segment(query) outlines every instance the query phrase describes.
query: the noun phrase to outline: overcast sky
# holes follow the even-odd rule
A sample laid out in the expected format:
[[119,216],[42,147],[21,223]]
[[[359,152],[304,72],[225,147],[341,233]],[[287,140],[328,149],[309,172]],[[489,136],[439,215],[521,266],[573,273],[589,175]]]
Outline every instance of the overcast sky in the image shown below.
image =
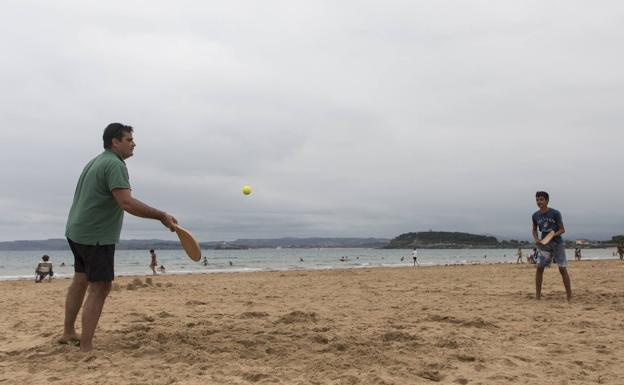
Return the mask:
[[[85,163],[102,151],[102,131],[110,121],[133,125],[137,148],[127,161],[134,197],[173,214],[202,241],[291,236],[392,237],[411,231],[459,231],[529,240],[535,190],[545,190],[551,193],[551,206],[562,211],[568,238],[608,239],[624,232],[624,129],[624,3],[617,1],[231,1],[5,1],[0,2],[0,113],[1,119],[0,164],[0,240],[62,238],[76,182]],[[175,239],[160,223],[126,215],[122,237]],[[243,185],[250,184],[254,193],[246,197],[240,191]]]

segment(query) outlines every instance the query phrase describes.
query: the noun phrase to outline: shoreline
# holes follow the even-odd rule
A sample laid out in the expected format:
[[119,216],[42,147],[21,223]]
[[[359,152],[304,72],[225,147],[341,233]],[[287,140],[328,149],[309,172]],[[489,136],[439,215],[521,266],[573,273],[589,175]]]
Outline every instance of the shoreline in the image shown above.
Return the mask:
[[[145,274],[131,272],[115,274],[115,279],[122,278],[172,276],[199,275],[209,275],[222,273],[229,274],[239,274],[269,272],[294,272],[344,270],[359,269],[400,268],[424,268],[439,267],[487,265],[527,265],[534,266],[536,265],[525,262],[519,264],[512,261],[497,261],[495,262],[479,262],[427,264],[420,264],[415,267],[411,264],[364,265],[352,266],[341,266],[308,268],[304,267],[290,268],[245,268],[225,270],[176,271],[161,273],[154,275],[146,272]],[[34,281],[34,273],[29,276],[10,276],[4,277],[0,276],[0,282],[30,281]],[[613,256],[612,258],[586,258],[580,261],[572,261],[568,260],[568,263],[578,263],[604,261],[623,261]],[[73,278],[73,273],[59,275],[55,274],[53,280],[63,279],[64,280]]]

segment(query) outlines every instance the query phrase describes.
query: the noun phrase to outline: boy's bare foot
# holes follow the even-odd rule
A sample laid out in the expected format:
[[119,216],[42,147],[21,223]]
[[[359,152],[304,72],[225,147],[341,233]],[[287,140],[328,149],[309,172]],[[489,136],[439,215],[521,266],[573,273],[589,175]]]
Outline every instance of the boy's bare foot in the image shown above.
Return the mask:
[[80,345],[80,352],[83,353],[88,353],[92,351],[93,347],[94,346],[90,343],[84,343]]
[[74,334],[64,335],[58,339],[58,343],[63,344],[70,344],[78,346],[80,343],[80,336],[76,333],[72,333]]

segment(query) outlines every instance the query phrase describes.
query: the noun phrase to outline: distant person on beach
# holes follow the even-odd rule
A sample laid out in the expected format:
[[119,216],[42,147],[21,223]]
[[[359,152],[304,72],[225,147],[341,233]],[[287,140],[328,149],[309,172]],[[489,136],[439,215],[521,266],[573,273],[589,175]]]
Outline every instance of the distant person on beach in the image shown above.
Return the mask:
[[417,248],[414,248],[412,252],[413,260],[414,267],[419,266],[418,259],[417,261],[418,252]]
[[[135,146],[132,127],[118,123],[112,123],[106,127],[102,136],[104,151],[86,164],[76,186],[73,202],[68,217],[65,234],[74,257],[74,267],[75,273],[67,294],[65,306],[64,332],[58,342],[65,343],[80,342],[80,352],[88,352],[93,349],[92,340],[106,299],[110,291],[114,277],[114,262],[115,244],[118,243],[123,221],[124,211],[139,217],[160,220],[162,224],[173,232],[177,220],[171,215],[163,211],[150,207],[132,196],[125,159],[131,157]],[[82,306],[82,335],[76,334],[75,321]],[[83,305],[83,300],[88,289],[89,293]]]
[[517,255],[517,259],[516,263],[518,264],[519,263],[523,263],[522,258],[523,260],[523,256],[522,249],[520,248],[518,248]]
[[160,273],[164,273],[166,272],[166,268],[163,266],[165,265],[161,265],[158,269],[158,271],[162,272]]
[[576,261],[580,261],[581,259],[581,249],[579,248],[575,248],[575,259]]
[[151,249],[149,250],[151,258],[150,267],[153,272],[153,275],[157,275],[156,268],[158,266],[157,259],[154,249]]
[[538,249],[534,248],[533,249],[529,255],[528,258],[528,262],[532,264],[536,264],[537,250]]
[[53,276],[53,266],[51,262],[49,262],[49,255],[42,255],[42,262],[39,262],[37,266],[35,271],[36,275],[35,280],[36,283],[42,282],[47,275],[49,281],[51,281]]
[[202,262],[203,265],[206,266],[208,265],[207,257],[204,256]]
[[[549,194],[544,191],[539,191],[535,194],[537,207],[540,209],[534,213],[532,217],[532,235],[539,249],[537,260],[537,267],[535,279],[536,287],[536,300],[541,299],[541,294],[543,274],[545,267],[550,266],[553,259],[557,262],[566,292],[568,302],[571,301],[572,295],[571,284],[567,269],[567,261],[565,251],[565,245],[561,236],[565,231],[561,213],[558,210],[548,207],[549,199]],[[551,242],[546,245],[541,244],[541,240],[551,231],[555,231],[555,235]],[[538,237],[538,231],[541,232],[541,238]]]
[[624,242],[620,242],[618,245],[617,250],[618,256],[619,254],[619,259],[622,260],[624,259]]

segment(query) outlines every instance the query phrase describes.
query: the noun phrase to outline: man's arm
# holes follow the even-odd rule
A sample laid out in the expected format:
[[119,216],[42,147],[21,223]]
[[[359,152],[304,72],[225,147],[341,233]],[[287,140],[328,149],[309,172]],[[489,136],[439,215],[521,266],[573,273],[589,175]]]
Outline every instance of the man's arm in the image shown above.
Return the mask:
[[139,217],[160,220],[163,225],[171,230],[172,232],[175,231],[175,224],[177,224],[177,220],[169,214],[163,211],[154,208],[132,197],[130,189],[113,189],[112,193],[119,206],[125,211],[131,214]]

